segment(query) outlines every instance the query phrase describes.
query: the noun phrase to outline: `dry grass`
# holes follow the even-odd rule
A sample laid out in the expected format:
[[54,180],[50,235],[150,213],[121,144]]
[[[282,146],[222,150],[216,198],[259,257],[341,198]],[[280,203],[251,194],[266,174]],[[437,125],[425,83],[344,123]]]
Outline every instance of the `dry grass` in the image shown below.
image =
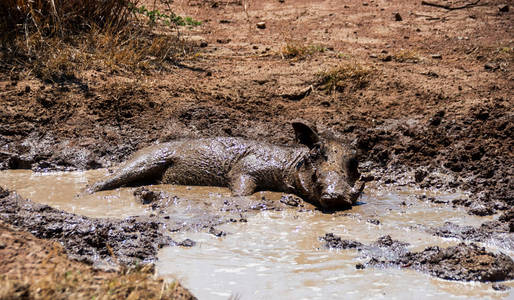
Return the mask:
[[280,54],[283,58],[299,60],[304,59],[316,53],[323,52],[327,49],[320,45],[305,45],[304,43],[296,41],[291,41],[286,43],[287,44],[281,48]]
[[152,265],[147,265],[129,268],[124,268],[116,272],[106,272],[94,270],[91,266],[68,259],[61,245],[55,242],[38,239],[28,233],[14,230],[0,222],[0,243],[6,248],[0,248],[0,274],[0,299],[132,299],[195,299],[192,295],[177,283],[167,284],[162,278],[156,278]]
[[137,0],[48,0],[22,1],[7,0],[0,3],[0,59],[4,62],[0,67],[0,72],[15,72],[19,74],[33,74],[44,80],[58,82],[76,79],[83,70],[92,69],[107,73],[133,73],[165,69],[170,64],[193,48],[179,39],[176,34],[162,29],[157,35],[144,19],[138,19],[133,8],[137,5]]
[[64,36],[73,32],[77,32],[87,30],[92,27],[107,28],[114,30],[118,30],[127,24],[133,12],[128,7],[129,2],[135,4],[135,0],[108,0],[104,1],[100,0],[1,0],[0,5],[0,28],[3,39],[7,35],[13,34],[17,35],[29,32],[36,31],[43,36],[48,36],[56,34]]
[[1,275],[0,279],[3,283],[0,287],[0,299],[193,299],[187,296],[188,292],[182,288],[175,282],[170,284],[166,283],[161,279],[156,279],[153,274],[149,269],[141,268],[139,269],[126,270],[118,273],[106,273],[99,275],[94,272],[74,269],[59,270],[55,270],[44,277],[35,280],[29,276],[13,276]]
[[393,55],[393,59],[398,62],[405,62],[416,63],[420,61],[421,59],[420,55],[415,51],[413,50],[401,50],[399,51]]
[[368,85],[372,77],[375,72],[374,68],[361,65],[357,63],[344,63],[325,71],[318,73],[319,80],[317,85],[320,89],[332,92],[335,91],[351,91],[364,88]]

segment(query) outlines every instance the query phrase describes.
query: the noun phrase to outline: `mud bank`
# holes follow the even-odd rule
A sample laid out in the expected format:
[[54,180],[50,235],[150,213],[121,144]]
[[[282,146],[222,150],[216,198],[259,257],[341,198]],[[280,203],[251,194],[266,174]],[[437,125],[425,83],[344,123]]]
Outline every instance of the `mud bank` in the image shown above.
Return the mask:
[[159,248],[166,245],[175,245],[179,244],[163,234],[162,223],[145,217],[135,217],[122,220],[102,219],[90,218],[69,213],[55,209],[47,205],[39,204],[22,198],[16,194],[0,188],[0,220],[33,234],[37,237],[58,241],[63,245],[66,252],[73,259],[102,267],[114,267],[119,264],[132,265],[143,262],[149,263],[155,260]]
[[514,261],[508,256],[502,253],[496,254],[487,251],[483,248],[473,243],[468,244],[464,243],[446,248],[441,248],[437,246],[429,247],[420,252],[410,252],[407,248],[409,244],[393,239],[389,236],[380,237],[376,242],[366,245],[357,241],[345,240],[331,233],[321,237],[325,248],[346,249],[357,249],[363,257],[370,258],[368,262],[356,265],[356,268],[361,269],[368,267],[386,267],[397,266],[401,268],[409,268],[421,271],[440,278],[450,280],[492,282],[510,280],[514,278]]

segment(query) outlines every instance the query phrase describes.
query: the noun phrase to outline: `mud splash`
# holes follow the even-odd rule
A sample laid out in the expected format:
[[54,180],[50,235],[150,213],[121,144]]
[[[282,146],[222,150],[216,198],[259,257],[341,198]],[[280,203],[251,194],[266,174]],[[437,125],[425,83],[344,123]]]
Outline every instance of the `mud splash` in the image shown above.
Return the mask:
[[[414,190],[381,189],[369,186],[359,205],[350,210],[331,214],[324,214],[302,202],[280,201],[282,193],[259,193],[245,200],[231,198],[228,190],[223,188],[158,185],[149,187],[134,194],[135,188],[126,188],[89,195],[81,194],[87,182],[103,175],[104,169],[99,171],[39,174],[28,171],[12,171],[0,172],[1,185],[17,191],[21,196],[68,211],[94,217],[123,218],[134,215],[153,216],[164,224],[171,239],[196,241],[195,247],[164,247],[158,255],[157,271],[162,276],[179,280],[201,299],[226,299],[232,295],[247,299],[278,298],[321,299],[345,296],[353,298],[395,297],[448,298],[500,298],[514,295],[513,290],[501,291],[494,290],[491,284],[474,282],[466,283],[441,280],[416,271],[389,267],[357,269],[356,265],[368,261],[355,250],[326,250],[319,238],[329,232],[346,239],[368,244],[385,235],[409,244],[408,251],[420,251],[430,246],[448,247],[458,245],[462,240],[437,236],[429,230],[449,222],[461,226],[477,226],[494,217],[469,216],[464,209],[454,209],[442,204],[420,201],[420,195],[436,198],[443,203],[463,196],[459,194],[445,194]],[[514,257],[514,249],[504,248],[508,245],[485,239],[481,244],[494,252],[502,252]],[[149,204],[141,204],[141,194],[151,194]],[[502,283],[504,287],[514,287],[514,281]]]

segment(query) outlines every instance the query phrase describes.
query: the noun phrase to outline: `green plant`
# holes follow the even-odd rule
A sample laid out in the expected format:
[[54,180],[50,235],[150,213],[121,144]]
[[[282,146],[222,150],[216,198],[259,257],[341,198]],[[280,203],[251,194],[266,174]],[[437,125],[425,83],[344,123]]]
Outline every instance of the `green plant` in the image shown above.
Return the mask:
[[148,17],[148,21],[150,25],[155,25],[159,21],[168,26],[174,24],[178,26],[198,26],[202,24],[201,21],[194,20],[192,17],[185,17],[179,16],[173,13],[167,14],[163,13],[158,10],[149,10],[144,6],[138,7],[131,3],[129,3],[129,8],[133,11],[137,13]]

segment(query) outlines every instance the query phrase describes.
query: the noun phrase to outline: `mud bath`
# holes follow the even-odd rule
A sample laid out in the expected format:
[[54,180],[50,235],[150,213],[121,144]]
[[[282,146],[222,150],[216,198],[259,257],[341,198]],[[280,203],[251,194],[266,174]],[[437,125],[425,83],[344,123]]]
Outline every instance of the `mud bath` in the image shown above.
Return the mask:
[[[186,241],[181,245],[190,247],[165,247],[158,253],[157,270],[161,276],[179,280],[199,298],[224,299],[232,295],[250,299],[272,298],[277,297],[319,299],[344,295],[355,298],[367,298],[379,295],[386,297],[400,297],[407,292],[414,297],[429,298],[443,297],[448,298],[464,297],[474,299],[486,297],[499,298],[514,295],[513,290],[499,291],[493,289],[491,284],[474,282],[468,283],[445,281],[417,271],[383,266],[357,269],[356,265],[368,262],[355,250],[326,250],[319,238],[329,232],[346,239],[368,244],[385,235],[410,244],[407,249],[415,253],[435,245],[444,248],[458,245],[462,240],[433,235],[430,230],[449,222],[463,227],[468,226],[478,227],[485,221],[494,219],[467,215],[466,209],[455,209],[442,205],[418,200],[421,194],[448,202],[463,195],[457,194],[445,194],[416,190],[378,189],[372,186],[368,187],[358,206],[333,214],[324,214],[303,202],[280,200],[283,194],[263,192],[237,203],[228,190],[223,188],[158,185],[141,188],[125,188],[88,195],[82,193],[86,183],[104,174],[105,170],[84,172],[52,173],[41,174],[28,171],[0,171],[0,180],[3,186],[17,191],[21,196],[68,211],[93,217],[125,218],[133,215],[147,216],[165,224],[167,234],[175,241]],[[481,245],[494,252],[502,252],[512,257],[514,252],[508,245],[485,239]],[[514,281],[501,283],[508,287],[514,287]]]

